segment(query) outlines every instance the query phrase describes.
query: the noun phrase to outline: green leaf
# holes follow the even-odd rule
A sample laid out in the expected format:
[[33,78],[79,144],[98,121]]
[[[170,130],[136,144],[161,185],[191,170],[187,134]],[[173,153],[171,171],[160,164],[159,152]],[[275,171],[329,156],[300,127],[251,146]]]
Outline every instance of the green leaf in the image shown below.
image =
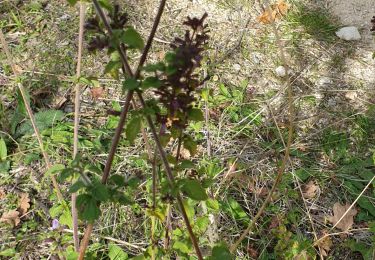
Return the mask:
[[192,179],[184,179],[186,180],[182,180],[182,191],[190,198],[197,201],[206,200],[208,199],[206,192],[198,180]]
[[248,216],[241,206],[237,201],[230,197],[229,197],[227,201],[223,203],[222,207],[225,212],[229,214],[236,220],[248,225],[250,220]]
[[186,243],[185,242],[180,240],[181,241],[175,241],[173,245],[173,249],[174,249],[186,254],[190,253],[191,249],[190,251],[190,246]]
[[66,209],[65,208],[62,214],[61,214],[59,218],[59,222],[61,225],[65,225],[72,229],[73,227],[72,216],[70,210]]
[[225,86],[224,84],[220,84],[219,87],[219,91],[220,89],[221,94],[228,98],[232,97],[231,96],[230,92],[228,90]]
[[120,187],[125,185],[125,178],[123,176],[116,174],[115,174],[111,176],[108,181],[109,183],[114,184],[118,186],[120,186]]
[[100,0],[98,1],[100,5],[100,6],[111,12],[113,9],[111,4],[109,0]]
[[110,74],[114,79],[118,80],[119,78],[119,70],[121,67],[121,63],[120,61],[116,61],[110,60],[105,67],[104,72],[106,74]]
[[3,161],[5,162],[0,162],[0,173],[7,173],[9,171],[10,167],[10,161]]
[[[39,131],[41,132],[49,128],[55,123],[60,121],[64,118],[64,114],[62,111],[58,110],[45,110],[47,111],[42,111],[35,114],[35,119],[36,125]],[[32,134],[34,131],[32,127],[31,122],[32,121],[28,120],[27,121],[20,125],[19,129],[16,131],[17,136],[19,136],[27,134]]]
[[125,30],[120,39],[122,43],[125,43],[129,48],[133,48],[137,49],[142,50],[144,46],[144,44],[143,40],[141,36],[134,28],[130,27]]
[[373,257],[373,252],[374,248],[365,244],[366,243],[356,242],[354,240],[350,240],[348,243],[349,248],[353,251],[356,251],[361,253],[364,260],[373,260],[372,255]]
[[126,79],[123,83],[123,88],[124,92],[126,90],[134,90],[138,89],[140,85],[139,81],[137,81],[137,80],[133,78],[130,78]]
[[162,84],[162,82],[156,77],[151,76],[153,77],[148,77],[143,80],[142,85],[142,89],[155,88],[159,88]]
[[226,259],[224,260],[229,260],[233,259],[233,257],[230,252],[228,248],[228,247],[223,244],[221,244],[213,247],[212,252],[212,256],[211,254],[210,260],[221,260]]
[[79,209],[79,215],[81,219],[86,220],[90,222],[92,222],[99,218],[101,212],[98,203],[98,201],[90,195],[88,194],[81,194],[77,196],[76,204]]
[[69,193],[74,193],[81,189],[81,188],[85,187],[85,184],[80,180],[77,181],[69,187]]
[[109,243],[108,255],[109,259],[112,260],[123,260],[128,259],[128,254],[123,251],[122,248],[112,243],[110,245]]
[[204,119],[204,118],[203,114],[201,110],[196,108],[193,108],[188,111],[188,118],[193,121],[203,121]]
[[52,166],[46,171],[46,173],[44,174],[48,175],[52,175],[58,172],[60,172],[65,169],[65,166],[62,164],[56,164]]
[[16,252],[17,251],[13,248],[10,248],[6,249],[2,251],[0,251],[0,256],[9,257],[15,256]]
[[149,72],[164,71],[165,69],[165,64],[163,62],[159,62],[154,64],[149,64],[143,67],[143,70]]
[[73,6],[79,1],[77,0],[67,0],[70,5]]
[[126,137],[129,141],[132,145],[133,144],[135,139],[137,135],[140,131],[141,127],[141,118],[139,117],[133,117],[129,122],[127,125],[126,130]]
[[0,138],[0,161],[5,161],[7,156],[7,149],[6,144],[3,138]]
[[211,199],[211,198],[207,200],[206,203],[207,207],[215,211],[218,211],[219,209],[219,202],[217,200],[213,199]]
[[109,195],[108,188],[103,184],[99,182],[95,183],[92,189],[92,193],[96,200],[104,202],[105,201],[109,199]]
[[189,136],[187,136],[186,138],[185,136],[184,142],[183,144],[184,148],[188,150],[192,156],[195,155],[195,154],[197,150],[197,145],[195,141]]
[[58,178],[59,181],[62,182],[66,180],[67,178],[72,177],[72,176],[75,172],[74,169],[70,168],[66,168],[62,170]]

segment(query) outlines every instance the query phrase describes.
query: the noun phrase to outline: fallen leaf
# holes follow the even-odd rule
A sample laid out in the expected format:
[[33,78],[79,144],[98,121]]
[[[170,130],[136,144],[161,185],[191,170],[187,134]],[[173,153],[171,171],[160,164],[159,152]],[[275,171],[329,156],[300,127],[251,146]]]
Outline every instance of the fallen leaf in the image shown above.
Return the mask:
[[19,214],[21,214],[16,210],[11,210],[7,212],[5,213],[3,213],[0,219],[0,222],[4,222],[7,223],[11,225],[13,225],[13,227],[17,226],[20,222]]
[[21,193],[20,199],[19,202],[19,208],[18,210],[21,216],[25,214],[26,212],[27,214],[27,212],[30,207],[30,201],[29,197],[27,193]]
[[275,4],[270,5],[262,14],[257,17],[257,20],[261,23],[265,24],[269,24],[277,19],[279,19],[286,14],[290,6],[284,1],[286,0],[277,0],[279,1]]
[[353,91],[350,91],[345,94],[345,98],[350,99],[348,100],[354,101],[356,100],[358,96],[357,92]]
[[250,257],[256,259],[257,259],[259,254],[257,250],[250,245],[247,247],[247,252]]
[[327,236],[328,232],[325,230],[323,230],[322,234],[322,238],[317,244],[317,245],[320,249],[322,256],[328,256],[329,251],[331,250],[332,244],[333,244],[330,236]]
[[272,218],[270,224],[268,228],[269,230],[277,228],[280,224],[281,223],[279,218],[276,214],[276,216],[272,216],[274,217]]
[[[326,219],[334,225],[339,229],[343,231],[347,231],[350,227],[351,228],[354,223],[354,217],[357,213],[357,210],[354,208],[350,209],[346,215],[344,217],[345,212],[349,209],[350,205],[350,204],[341,205],[340,203],[335,203],[333,207],[333,216],[330,216]],[[340,222],[337,222],[340,220],[342,216],[344,216]]]
[[0,199],[1,199],[5,198],[6,194],[3,188],[0,188]]
[[104,93],[104,88],[102,87],[95,87],[96,88],[92,88],[90,91],[93,99],[97,99],[103,97]]
[[302,193],[304,198],[309,199],[314,198],[316,196],[318,189],[319,191],[319,186],[316,185],[314,181],[310,180],[306,185],[303,185],[302,189]]
[[293,260],[308,260],[312,259],[308,254],[306,250],[301,251],[298,255],[297,255],[293,257]]

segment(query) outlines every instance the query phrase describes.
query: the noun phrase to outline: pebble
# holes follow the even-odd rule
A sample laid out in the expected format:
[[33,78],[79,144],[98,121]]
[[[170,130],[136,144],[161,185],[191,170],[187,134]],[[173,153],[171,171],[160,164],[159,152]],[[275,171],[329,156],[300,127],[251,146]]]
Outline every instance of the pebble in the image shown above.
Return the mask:
[[282,66],[280,66],[276,68],[275,71],[277,75],[277,76],[281,77],[285,77],[286,75],[286,69]]
[[241,70],[241,66],[238,64],[233,64],[233,69],[236,71],[240,71]]
[[322,77],[318,79],[316,84],[320,87],[324,87],[332,84],[333,82],[331,78],[327,77]]
[[361,38],[361,36],[357,28],[353,26],[347,26],[349,27],[344,27],[336,31],[336,35],[341,39],[348,41],[360,40]]

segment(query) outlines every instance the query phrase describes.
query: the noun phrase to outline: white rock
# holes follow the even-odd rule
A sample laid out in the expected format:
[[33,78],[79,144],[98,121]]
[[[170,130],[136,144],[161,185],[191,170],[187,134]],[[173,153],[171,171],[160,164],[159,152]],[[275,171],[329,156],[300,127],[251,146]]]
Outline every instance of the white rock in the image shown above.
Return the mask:
[[331,78],[323,76],[324,77],[319,78],[316,83],[319,87],[325,87],[331,85],[333,82]]
[[240,71],[241,69],[241,65],[237,64],[233,64],[233,69],[236,71]]
[[361,36],[357,28],[353,26],[348,26],[350,27],[344,27],[340,29],[336,32],[336,35],[340,38],[347,41],[360,40],[361,38]]
[[282,66],[280,66],[275,69],[276,74],[280,77],[285,77],[286,75],[286,69]]

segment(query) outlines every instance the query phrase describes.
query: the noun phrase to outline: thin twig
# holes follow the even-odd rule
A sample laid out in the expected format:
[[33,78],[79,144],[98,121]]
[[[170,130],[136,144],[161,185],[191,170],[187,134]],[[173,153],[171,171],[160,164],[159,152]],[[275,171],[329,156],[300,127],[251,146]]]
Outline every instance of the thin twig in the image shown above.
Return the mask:
[[[80,109],[80,84],[77,82],[75,86],[75,91],[74,114],[74,124],[73,147],[73,158],[76,158],[78,151],[78,133],[79,129]],[[83,39],[84,28],[85,12],[85,5],[83,1],[80,1],[79,18],[79,26],[78,47],[77,64],[76,73],[77,81],[81,75],[81,65],[82,59]],[[76,202],[77,194],[72,192],[71,199],[71,206],[73,225],[73,233],[74,247],[77,252],[79,249],[78,223],[78,215],[76,206]]]
[[[132,99],[134,91],[130,90],[127,95],[125,103],[121,113],[118,125],[115,132],[114,138],[113,138],[110,150],[103,173],[102,179],[102,183],[106,183],[107,179],[108,179],[111,167],[114,157],[126,119],[130,104],[130,102]],[[139,76],[141,69],[145,61],[151,46],[153,38],[155,34],[160,21],[160,18],[164,10],[166,0],[161,0],[156,18],[155,18],[153,26],[146,45],[143,51],[136,74]],[[78,260],[83,260],[90,238],[93,228],[93,223],[89,223],[85,231],[84,238],[83,238],[79,252]],[[119,50],[121,61],[124,67],[124,71],[127,75],[132,77],[133,73],[129,65],[123,46],[119,46],[118,50]],[[98,13],[110,35],[112,34],[112,30],[106,18],[104,13],[99,4],[97,0],[93,0],[93,3]]]
[[[263,213],[268,204],[271,200],[273,194],[281,180],[289,160],[290,149],[292,144],[294,128],[294,118],[295,116],[293,100],[293,92],[292,85],[290,79],[288,75],[289,69],[288,63],[284,51],[284,47],[282,43],[274,21],[271,24],[275,37],[278,47],[281,60],[287,72],[286,83],[287,87],[288,105],[289,114],[288,137],[283,159],[279,168],[273,185],[262,205],[253,219],[247,228],[240,236],[236,242],[232,245],[230,249],[231,253],[233,253],[239,245],[253,229],[256,223]],[[271,8],[266,0],[268,7],[269,13],[271,16]]]
[[[51,168],[51,164],[50,159],[44,147],[41,135],[37,126],[33,112],[27,99],[26,92],[22,84],[18,82],[17,85],[21,94],[27,113],[29,117],[35,134],[41,151],[43,157],[46,165],[47,170]],[[7,58],[7,60],[10,65],[15,76],[19,76],[19,73],[16,67],[11,58],[12,57],[9,50],[5,37],[1,28],[0,33],[0,40]],[[58,200],[62,202],[64,200],[56,179],[54,175],[51,175],[52,184],[57,195]]]

